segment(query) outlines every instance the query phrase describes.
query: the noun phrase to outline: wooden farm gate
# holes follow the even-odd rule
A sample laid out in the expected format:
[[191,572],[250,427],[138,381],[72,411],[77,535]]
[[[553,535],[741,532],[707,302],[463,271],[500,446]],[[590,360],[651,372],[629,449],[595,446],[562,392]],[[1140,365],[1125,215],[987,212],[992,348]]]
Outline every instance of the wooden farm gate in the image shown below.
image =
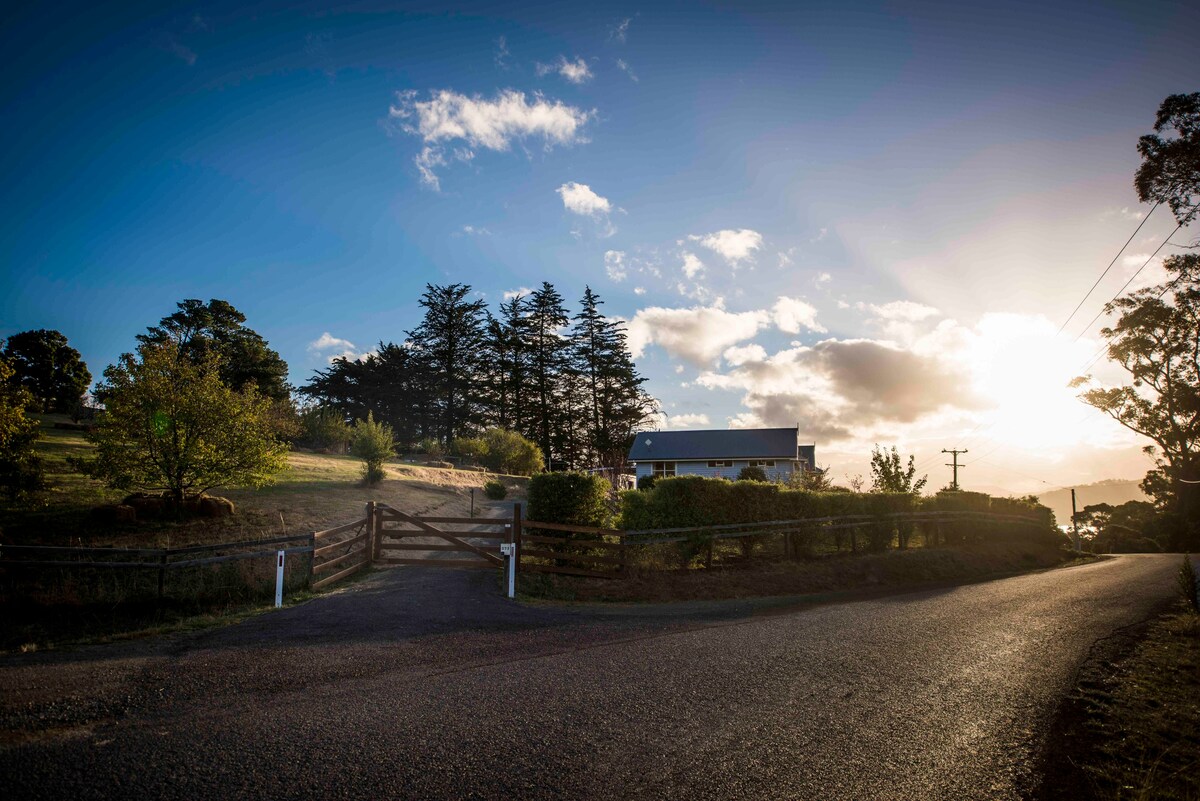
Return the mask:
[[380,565],[421,565],[433,567],[495,569],[504,567],[505,559],[501,554],[500,544],[513,542],[519,534],[521,524],[519,503],[515,508],[512,518],[486,517],[440,517],[411,515],[383,504],[369,504],[368,516],[373,520],[373,563]]

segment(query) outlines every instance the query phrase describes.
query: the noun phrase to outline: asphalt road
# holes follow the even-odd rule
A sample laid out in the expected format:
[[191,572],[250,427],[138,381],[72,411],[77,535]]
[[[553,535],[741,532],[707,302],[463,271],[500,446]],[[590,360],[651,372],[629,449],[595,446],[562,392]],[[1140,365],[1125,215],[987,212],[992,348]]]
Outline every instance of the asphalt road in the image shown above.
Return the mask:
[[1177,556],[1131,556],[1096,564],[959,587],[855,602],[791,608],[774,604],[691,604],[662,608],[576,609],[517,605],[500,597],[494,575],[473,571],[402,568],[380,573],[343,592],[222,629],[57,654],[14,656],[0,660],[0,790],[4,798],[636,798],[1019,799],[1036,785],[1038,759],[1053,712],[1094,643],[1150,615],[1171,593]]

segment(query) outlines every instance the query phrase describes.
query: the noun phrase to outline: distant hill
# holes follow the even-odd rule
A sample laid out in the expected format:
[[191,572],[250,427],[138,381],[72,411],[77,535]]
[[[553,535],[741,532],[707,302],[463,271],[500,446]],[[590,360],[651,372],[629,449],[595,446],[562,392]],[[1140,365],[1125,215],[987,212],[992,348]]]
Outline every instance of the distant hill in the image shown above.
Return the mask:
[[[1137,480],[1111,479],[1076,487],[1076,506],[1080,510],[1089,505],[1100,503],[1117,505],[1133,500],[1150,500],[1140,489]],[[1037,495],[1042,503],[1054,511],[1057,522],[1061,525],[1069,525],[1071,518],[1071,489],[1061,489]]]

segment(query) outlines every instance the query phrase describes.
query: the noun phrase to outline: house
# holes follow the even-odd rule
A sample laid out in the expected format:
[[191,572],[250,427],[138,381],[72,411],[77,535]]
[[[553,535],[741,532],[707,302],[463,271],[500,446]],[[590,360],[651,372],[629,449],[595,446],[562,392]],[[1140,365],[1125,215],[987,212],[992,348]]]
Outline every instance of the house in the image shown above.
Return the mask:
[[637,435],[630,450],[629,459],[634,464],[636,477],[690,475],[735,479],[743,468],[754,466],[762,468],[770,480],[785,480],[795,472],[815,470],[815,445],[802,445],[799,441],[799,427],[789,428],[644,432]]

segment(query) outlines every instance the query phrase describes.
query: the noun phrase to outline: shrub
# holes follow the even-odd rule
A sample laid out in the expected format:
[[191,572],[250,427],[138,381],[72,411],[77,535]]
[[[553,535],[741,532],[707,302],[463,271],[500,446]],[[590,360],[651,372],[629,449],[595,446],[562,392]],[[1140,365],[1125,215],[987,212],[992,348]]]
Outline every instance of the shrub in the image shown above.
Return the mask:
[[503,483],[497,480],[490,480],[484,484],[483,489],[485,496],[492,500],[503,500],[507,494],[507,488]]
[[488,452],[488,444],[486,440],[482,438],[474,438],[460,437],[453,440],[451,444],[451,450],[453,454],[471,462],[480,461]]
[[539,473],[530,480],[528,499],[528,519],[542,522],[608,528],[613,518],[608,503],[611,484],[605,479],[596,475],[574,472],[558,473]]
[[480,459],[481,463],[491,471],[515,475],[532,475],[542,469],[544,461],[543,454],[537,445],[517,433],[498,427],[487,429],[482,438],[485,450]]
[[637,489],[647,491],[653,489],[658,480],[658,477],[653,475],[645,475],[637,478]]
[[307,447],[331,453],[343,453],[354,433],[341,413],[333,409],[318,407],[312,407],[301,413],[302,441]]
[[[921,509],[953,511],[989,511],[989,497],[978,493],[957,493],[931,498],[918,498],[910,493],[877,493],[817,492],[784,488],[777,484],[748,481],[732,482],[695,476],[661,478],[649,490],[627,491],[620,495],[620,527],[629,530],[646,530],[859,515],[872,517],[856,527],[831,530],[806,526],[792,533],[797,552],[813,550],[818,538],[827,537],[829,544],[840,549],[847,538],[853,549],[884,550],[898,537],[902,547],[906,547],[915,527],[911,521],[898,521],[892,516]],[[1005,512],[1034,518],[1039,525],[995,523],[995,530],[1010,538],[1055,540],[1059,534],[1048,523],[1050,511],[1023,500],[998,505]],[[981,532],[979,521],[948,521],[940,525],[960,537]]]
[[1200,614],[1200,598],[1196,571],[1190,555],[1185,555],[1178,574],[1178,585],[1191,612]]
[[394,446],[392,427],[384,423],[374,421],[370,411],[366,420],[357,421],[354,428],[350,450],[352,455],[364,461],[363,478],[365,484],[370,485],[379,483],[386,475],[383,468],[384,461],[392,455]]
[[768,479],[764,469],[757,466],[748,466],[741,469],[737,476],[737,481],[751,481],[766,482]]
[[441,441],[432,437],[428,437],[421,440],[417,443],[417,452],[426,454],[435,459],[440,459],[445,453],[445,447]]

